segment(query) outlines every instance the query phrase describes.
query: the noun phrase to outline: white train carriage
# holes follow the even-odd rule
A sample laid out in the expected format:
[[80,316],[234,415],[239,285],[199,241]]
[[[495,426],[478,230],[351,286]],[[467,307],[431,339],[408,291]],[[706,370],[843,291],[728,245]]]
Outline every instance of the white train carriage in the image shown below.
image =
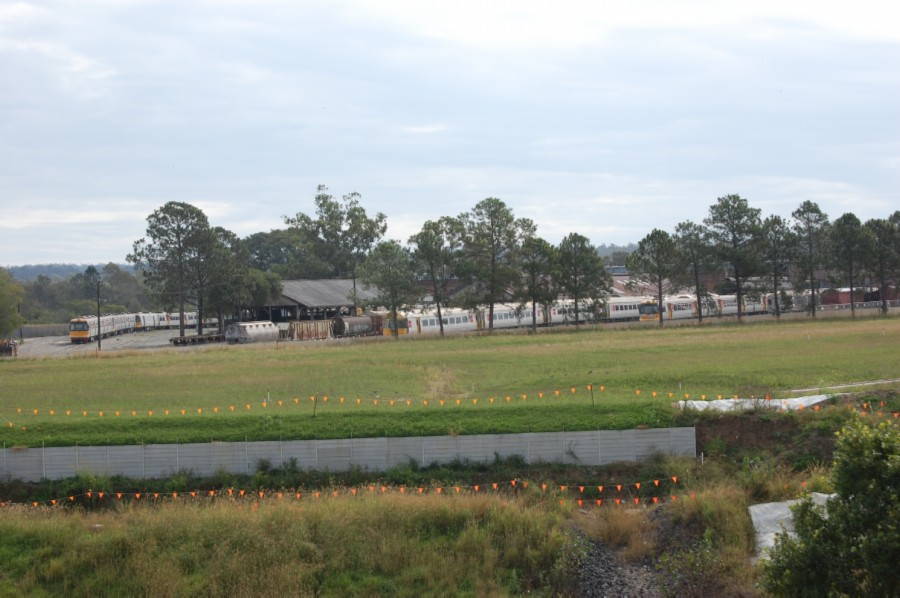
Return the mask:
[[159,326],[159,314],[155,313],[146,313],[143,312],[134,314],[135,331],[147,331],[157,329]]
[[[197,319],[197,312],[184,312],[184,328],[192,328],[196,327]],[[181,314],[176,312],[168,314],[169,318],[169,328],[180,328],[181,324]]]
[[[493,328],[495,329],[519,327],[530,323],[530,311],[528,321],[525,323],[524,310],[516,305],[499,303],[494,305],[493,318]],[[484,310],[484,327],[489,329],[490,313],[487,307]]]
[[[759,296],[751,296],[743,295],[743,306],[742,315],[762,314],[767,312],[767,303],[765,295]],[[736,295],[717,295],[717,303],[719,310],[719,315],[736,315],[738,311],[737,308],[738,303]]]
[[[544,320],[551,324],[574,324],[576,316],[575,303],[574,299],[564,299],[554,302],[549,308],[548,318]],[[578,322],[589,322],[595,320],[595,314],[593,302],[589,300],[580,300],[578,303]]]
[[642,315],[654,315],[657,313],[656,308],[656,303],[652,297],[642,296],[634,296],[630,297],[609,297],[605,303],[605,316],[607,320],[615,322],[640,320]]
[[733,315],[737,314],[737,299],[736,295],[717,295],[716,302],[718,309],[718,315]]
[[[698,315],[698,302],[695,296],[690,294],[683,294],[672,296],[663,296],[663,320],[695,319]],[[651,299],[641,305],[641,321],[658,321],[658,311],[656,307],[657,303],[655,299]],[[710,295],[700,302],[704,317],[710,317],[718,315],[718,301]]]
[[768,313],[767,298],[766,294],[761,294],[759,295],[751,295],[743,297],[743,307],[744,305],[743,313],[747,315],[764,314]]
[[[455,308],[441,308],[441,315],[445,334],[478,330],[478,321],[476,312]],[[437,315],[437,310],[410,311],[406,315],[409,335],[431,335],[440,334],[441,324]]]
[[664,319],[674,320],[681,319],[691,319],[697,317],[697,299],[692,295],[679,295],[675,296],[664,297],[664,306],[663,315]]
[[71,343],[79,343],[90,342],[100,338],[131,332],[135,329],[134,314],[119,314],[115,315],[106,315],[99,317],[86,315],[71,319],[69,325],[69,335]]
[[[553,312],[554,306],[530,302],[526,302],[521,307],[521,326],[532,327],[532,315],[534,315],[536,325],[540,326],[547,325],[552,323]],[[534,314],[532,312],[534,305]]]
[[[799,294],[795,294],[793,290],[783,290],[779,293],[778,302],[779,311],[782,313],[799,310],[803,308],[806,308],[807,304],[798,302]],[[764,295],[766,310],[769,314],[775,314],[775,294],[770,292]]]

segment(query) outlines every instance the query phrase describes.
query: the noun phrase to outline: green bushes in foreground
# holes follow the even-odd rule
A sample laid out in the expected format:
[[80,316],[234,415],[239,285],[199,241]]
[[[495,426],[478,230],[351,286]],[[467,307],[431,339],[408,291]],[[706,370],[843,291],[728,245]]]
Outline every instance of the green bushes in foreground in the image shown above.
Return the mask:
[[900,596],[900,577],[896,568],[900,560],[900,429],[885,422],[873,427],[857,421],[843,429],[839,435],[832,475],[836,496],[822,508],[814,506],[811,501],[801,502],[794,510],[796,538],[780,535],[764,567],[764,586],[776,596]]

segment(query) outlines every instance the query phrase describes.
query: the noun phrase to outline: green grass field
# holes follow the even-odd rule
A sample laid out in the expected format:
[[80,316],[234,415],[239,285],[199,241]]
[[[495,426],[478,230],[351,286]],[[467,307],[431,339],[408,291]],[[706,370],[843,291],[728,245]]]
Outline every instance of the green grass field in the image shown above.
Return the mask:
[[[0,366],[0,440],[8,446],[227,440],[536,431],[669,425],[674,415],[669,397],[765,394],[799,388],[896,377],[900,371],[900,318],[725,325],[670,329],[588,330],[527,336],[522,334],[423,340],[381,340],[341,345],[291,344],[272,347],[219,347],[198,351],[107,354],[100,358],[3,361]],[[595,384],[595,404],[585,387]]]

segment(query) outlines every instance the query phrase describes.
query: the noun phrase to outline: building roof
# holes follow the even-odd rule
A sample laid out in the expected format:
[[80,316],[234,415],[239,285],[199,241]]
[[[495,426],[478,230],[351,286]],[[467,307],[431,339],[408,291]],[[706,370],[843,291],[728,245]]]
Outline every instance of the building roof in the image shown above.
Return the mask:
[[[352,295],[353,287],[353,279],[320,279],[316,280],[282,280],[282,301],[287,300],[286,304],[299,304],[311,308],[346,306],[353,305]],[[357,280],[357,294],[359,301],[367,301],[373,299],[377,293]]]

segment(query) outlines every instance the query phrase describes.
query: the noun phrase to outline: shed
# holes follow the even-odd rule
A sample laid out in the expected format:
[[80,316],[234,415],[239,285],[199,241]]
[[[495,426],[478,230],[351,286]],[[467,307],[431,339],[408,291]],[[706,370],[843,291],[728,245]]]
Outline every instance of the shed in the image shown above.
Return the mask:
[[[261,306],[255,306],[251,309],[257,317],[274,321],[311,320],[331,318],[341,314],[349,315],[354,307],[353,294],[353,279],[302,279],[302,280],[282,280],[281,296],[268,304]],[[375,299],[377,294],[375,290],[357,281],[356,285],[357,305]]]

